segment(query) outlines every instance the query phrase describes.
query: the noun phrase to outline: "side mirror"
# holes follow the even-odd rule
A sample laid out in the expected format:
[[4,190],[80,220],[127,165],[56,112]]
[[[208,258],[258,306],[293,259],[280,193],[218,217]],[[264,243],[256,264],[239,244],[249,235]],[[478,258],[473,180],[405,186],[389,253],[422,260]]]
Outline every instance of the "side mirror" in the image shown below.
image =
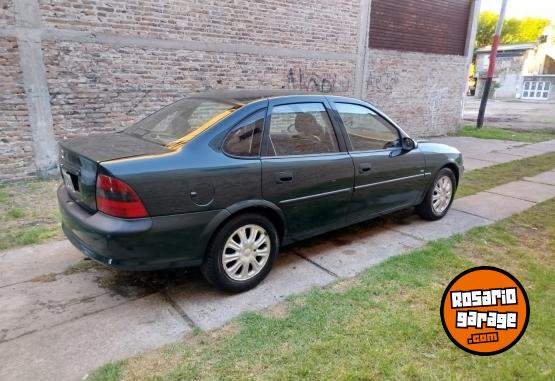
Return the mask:
[[406,151],[408,151],[412,150],[416,148],[417,144],[412,138],[408,137],[403,137],[402,140],[402,149]]

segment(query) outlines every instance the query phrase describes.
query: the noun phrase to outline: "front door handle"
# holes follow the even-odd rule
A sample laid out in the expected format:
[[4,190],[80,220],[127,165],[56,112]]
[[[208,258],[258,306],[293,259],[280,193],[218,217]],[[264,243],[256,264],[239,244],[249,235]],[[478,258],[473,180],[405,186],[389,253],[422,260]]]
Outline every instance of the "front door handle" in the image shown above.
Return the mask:
[[368,173],[371,169],[371,164],[369,163],[360,163],[359,166],[359,173],[364,174],[364,173]]
[[293,179],[293,173],[289,171],[284,171],[282,172],[278,172],[274,174],[274,176],[276,183],[280,184],[286,182],[291,182]]

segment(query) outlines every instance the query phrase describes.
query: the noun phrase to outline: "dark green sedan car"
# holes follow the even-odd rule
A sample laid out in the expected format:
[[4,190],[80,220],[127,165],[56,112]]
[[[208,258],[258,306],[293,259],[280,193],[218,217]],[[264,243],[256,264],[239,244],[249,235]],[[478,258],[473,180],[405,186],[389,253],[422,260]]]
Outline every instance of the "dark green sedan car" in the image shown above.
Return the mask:
[[149,116],[121,132],[63,141],[60,145],[59,164],[64,183],[57,189],[63,229],[69,240],[87,256],[109,266],[130,270],[149,270],[191,266],[200,266],[205,277],[217,287],[236,292],[253,288],[268,274],[282,245],[412,206],[425,220],[441,219],[449,209],[463,169],[461,153],[450,146],[415,141],[385,115],[369,103],[347,97],[251,91],[200,95],[180,100]]

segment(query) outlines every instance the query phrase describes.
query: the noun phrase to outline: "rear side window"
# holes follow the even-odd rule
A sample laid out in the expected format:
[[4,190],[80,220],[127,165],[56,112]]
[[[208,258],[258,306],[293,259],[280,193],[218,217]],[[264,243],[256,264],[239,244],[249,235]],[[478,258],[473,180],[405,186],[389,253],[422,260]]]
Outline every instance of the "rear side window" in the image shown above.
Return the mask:
[[199,133],[209,128],[221,120],[225,118],[243,105],[230,101],[202,99],[203,98],[185,98],[174,103],[150,115],[124,130],[124,133],[158,144],[167,146],[171,148],[184,144]]
[[269,147],[268,155],[273,156],[296,155],[330,153],[339,151],[336,137],[331,122],[324,106],[322,103],[300,103],[273,107],[270,121],[269,136]]
[[250,157],[254,157],[259,155],[261,139],[264,123],[265,110],[262,110],[248,117],[238,124],[227,137],[224,143],[223,148],[225,152],[233,156]]
[[397,147],[401,146],[399,134],[396,128],[378,114],[367,108],[359,105],[344,103],[335,103],[336,108],[342,120],[352,145],[353,150],[357,151],[376,150]]

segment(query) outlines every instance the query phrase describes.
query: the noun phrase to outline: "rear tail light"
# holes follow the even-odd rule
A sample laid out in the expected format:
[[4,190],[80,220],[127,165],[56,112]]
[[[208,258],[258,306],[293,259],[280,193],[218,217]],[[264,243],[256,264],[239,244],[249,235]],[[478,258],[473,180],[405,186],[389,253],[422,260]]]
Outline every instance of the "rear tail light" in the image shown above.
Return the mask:
[[96,204],[99,211],[111,216],[123,218],[137,218],[148,217],[148,214],[142,202],[136,193],[129,185],[122,181],[106,175],[101,174],[97,176],[96,191]]

